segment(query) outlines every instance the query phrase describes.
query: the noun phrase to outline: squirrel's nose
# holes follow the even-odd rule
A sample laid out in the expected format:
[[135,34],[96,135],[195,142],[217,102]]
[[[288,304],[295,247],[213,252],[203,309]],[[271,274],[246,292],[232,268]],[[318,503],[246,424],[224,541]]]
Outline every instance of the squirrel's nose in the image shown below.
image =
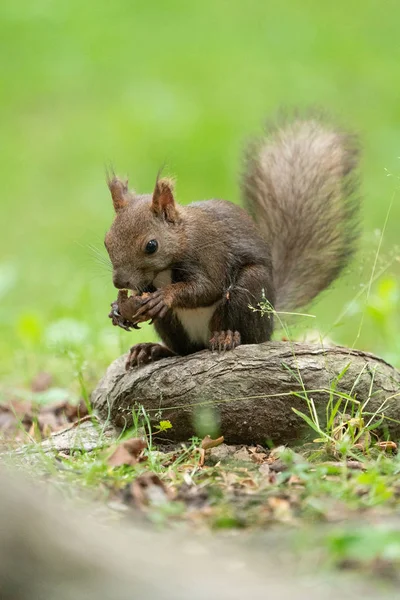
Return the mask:
[[118,289],[129,289],[130,287],[130,281],[117,273],[113,273],[113,282],[114,286]]

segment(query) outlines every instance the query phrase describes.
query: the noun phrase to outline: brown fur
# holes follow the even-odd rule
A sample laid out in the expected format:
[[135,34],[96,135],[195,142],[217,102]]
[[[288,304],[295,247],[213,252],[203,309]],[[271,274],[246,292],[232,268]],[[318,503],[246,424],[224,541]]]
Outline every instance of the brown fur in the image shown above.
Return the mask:
[[319,115],[307,120],[297,118],[289,124],[286,119],[280,124],[268,128],[265,137],[249,147],[246,158],[245,173],[242,180],[242,187],[245,205],[257,222],[271,249],[277,310],[285,310],[300,307],[308,303],[331,283],[345,267],[354,251],[358,232],[359,198],[356,193],[355,169],[358,159],[358,149],[355,137],[322,124]]
[[[263,318],[253,310],[264,297],[279,310],[298,307],[308,302],[331,283],[347,263],[354,249],[359,202],[354,192],[354,171],[357,161],[357,152],[353,137],[323,125],[315,118],[304,120],[297,118],[292,123],[271,129],[264,139],[252,145],[247,153],[245,174],[242,183],[245,202],[257,225],[242,208],[220,199],[180,206],[175,203],[171,181],[158,179],[153,194],[140,196],[127,192],[126,184],[114,179],[112,195],[117,214],[105,241],[113,267],[113,276],[115,287],[150,292],[136,300],[140,305],[132,320],[132,327],[144,320],[154,320],[156,329],[166,346],[175,353],[188,354],[207,347],[215,347],[215,339],[231,340],[233,335],[243,343],[259,343],[270,339],[273,327],[272,315]],[[153,254],[146,253],[146,243],[157,239],[159,249]],[[149,347],[146,351],[148,361],[160,351]],[[126,327],[126,323],[119,323],[114,310],[113,323]],[[222,347],[231,348],[236,344],[224,343]],[[141,363],[146,360],[141,348]]]
[[167,221],[171,223],[177,223],[179,220],[179,212],[177,211],[173,195],[173,181],[170,179],[165,179],[157,180],[152,200],[152,210],[156,216],[162,217]]
[[[113,276],[114,284],[119,288],[128,288],[139,292],[151,285],[157,273],[166,269],[184,252],[185,240],[185,229],[177,222],[173,222],[164,218],[164,213],[155,211],[152,196],[148,195],[138,196],[129,193],[127,204],[118,210],[113,224],[105,239],[105,243],[113,264]],[[153,255],[145,256],[145,244],[152,239],[158,239],[161,251]],[[175,208],[176,214],[180,214],[178,208]]]
[[126,206],[129,198],[128,187],[128,181],[123,181],[118,178],[113,174],[112,178],[108,177],[108,186],[112,196],[113,204],[115,211],[117,212]]

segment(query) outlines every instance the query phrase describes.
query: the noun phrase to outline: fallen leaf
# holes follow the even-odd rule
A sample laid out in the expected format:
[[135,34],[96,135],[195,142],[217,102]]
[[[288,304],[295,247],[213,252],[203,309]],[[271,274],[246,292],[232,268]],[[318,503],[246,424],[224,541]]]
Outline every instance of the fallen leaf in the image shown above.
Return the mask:
[[239,481],[241,487],[244,488],[250,488],[254,489],[257,488],[257,484],[256,483],[252,478],[248,477]]
[[268,498],[268,506],[272,509],[274,517],[275,518],[280,521],[287,522],[293,520],[293,515],[291,510],[290,503],[287,499],[273,496],[273,497]]
[[43,392],[49,389],[52,385],[53,378],[51,374],[47,372],[39,372],[33,379],[31,383],[31,390],[36,393]]
[[161,480],[157,474],[150,472],[146,472],[137,477],[125,490],[124,499],[127,504],[131,503],[140,508],[151,506],[160,506],[172,499],[172,494]]
[[355,443],[352,448],[353,450],[357,450],[363,453],[365,452],[367,448],[365,444],[362,442],[358,442],[360,443]]
[[205,449],[203,448],[199,448],[199,461],[198,463],[200,467],[203,467],[205,462]]
[[224,437],[222,436],[216,439],[212,439],[208,434],[207,436],[205,436],[201,443],[201,447],[202,449],[207,450],[218,446],[224,442]]
[[280,459],[281,454],[287,450],[286,446],[282,445],[276,447],[272,449],[271,450],[268,455],[267,460],[268,463],[272,463],[279,459]]
[[37,422],[33,421],[29,429],[28,434],[30,438],[36,441],[40,442],[42,441],[42,437],[40,429]]
[[[12,399],[6,404],[0,404],[0,430],[2,434],[6,434],[7,438],[16,440],[24,439],[25,436],[34,438],[40,441],[45,438],[83,417],[88,414],[88,409],[82,399],[78,405],[71,403],[64,399],[45,404],[37,402],[35,397],[33,402],[16,399]],[[36,425],[32,426],[35,421]]]
[[65,413],[69,420],[72,421],[83,418],[89,414],[88,407],[86,403],[82,397],[78,404],[67,403],[65,409]]
[[392,453],[396,452],[398,447],[396,443],[392,441],[381,441],[383,442],[378,442],[376,443],[376,447],[385,452],[392,452]]
[[228,488],[228,490],[233,488],[237,482],[239,478],[237,473],[230,471],[223,470],[220,475],[224,485],[227,490]]
[[132,438],[121,443],[117,446],[107,461],[110,466],[115,467],[124,465],[129,466],[133,466],[138,463],[140,455],[147,446],[147,442],[145,440],[138,438]]
[[267,455],[265,451],[261,446],[256,446],[258,447],[249,447],[248,450],[251,456],[252,460],[258,464],[260,464],[264,463],[267,459]]
[[43,437],[50,437],[52,433],[53,430],[49,424],[46,424],[42,429],[42,433]]

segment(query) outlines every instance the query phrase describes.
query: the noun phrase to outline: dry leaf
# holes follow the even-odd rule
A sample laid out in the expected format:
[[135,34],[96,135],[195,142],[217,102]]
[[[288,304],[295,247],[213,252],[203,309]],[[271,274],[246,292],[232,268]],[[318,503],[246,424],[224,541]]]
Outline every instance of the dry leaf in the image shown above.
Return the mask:
[[71,422],[82,418],[88,415],[88,407],[86,403],[82,397],[78,404],[73,404],[67,403],[65,410],[65,414]]
[[37,422],[35,420],[31,425],[28,432],[29,437],[34,440],[40,442],[42,441],[42,436]]
[[304,485],[303,480],[302,482],[301,478],[296,475],[292,474],[289,478],[289,479],[287,483],[291,486],[295,486]]
[[256,483],[252,478],[248,477],[239,481],[240,486],[244,488],[250,488],[254,489],[258,487]]
[[267,458],[267,462],[270,464],[281,458],[282,453],[286,450],[286,446],[282,445],[274,448],[270,451]]
[[203,467],[205,462],[205,449],[203,448],[199,448],[199,463],[198,463],[200,467]]
[[[7,438],[22,439],[27,435],[41,441],[43,438],[48,437],[54,432],[64,428],[71,423],[76,423],[78,419],[88,414],[88,410],[82,399],[78,405],[72,404],[65,400],[63,400],[43,405],[14,399],[5,404],[0,405],[0,430],[2,434],[6,433]],[[32,426],[35,421],[36,425]]]
[[31,383],[31,390],[36,393],[43,392],[49,389],[52,385],[53,378],[51,374],[47,372],[39,372],[33,379]]
[[258,447],[249,447],[248,450],[251,456],[252,460],[258,464],[260,464],[264,463],[267,459],[267,455],[265,451],[261,446],[256,446]]
[[45,424],[42,429],[42,433],[43,437],[50,437],[53,431],[50,425],[49,424]]
[[384,441],[376,443],[376,447],[385,452],[396,452],[397,450],[397,445],[395,442],[391,441]]
[[215,447],[218,446],[224,442],[224,437],[222,436],[216,439],[212,439],[208,434],[207,436],[205,436],[201,443],[201,448],[205,450],[207,450]]
[[274,517],[278,520],[286,522],[291,521],[293,517],[289,501],[287,499],[278,497],[269,497],[268,500],[268,506],[272,509]]
[[172,498],[172,494],[161,480],[157,474],[151,472],[147,472],[139,476],[129,485],[125,491],[125,502],[132,503],[136,506],[142,508],[151,505],[159,506],[166,503]]
[[133,466],[138,463],[140,455],[147,446],[147,442],[145,440],[138,438],[132,438],[119,444],[107,461],[110,466],[115,467],[124,465],[129,466]]

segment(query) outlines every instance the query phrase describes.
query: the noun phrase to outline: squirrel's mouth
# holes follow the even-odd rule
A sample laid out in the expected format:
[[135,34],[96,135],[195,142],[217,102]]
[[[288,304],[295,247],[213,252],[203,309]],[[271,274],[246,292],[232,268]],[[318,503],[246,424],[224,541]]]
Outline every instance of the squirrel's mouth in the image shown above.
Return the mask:
[[156,287],[152,284],[148,284],[148,285],[138,287],[134,289],[132,288],[126,289],[126,291],[131,292],[135,295],[141,295],[145,293],[151,293],[155,291],[156,291]]
[[151,293],[155,291],[156,291],[156,289],[153,284],[149,284],[141,289],[141,293]]

